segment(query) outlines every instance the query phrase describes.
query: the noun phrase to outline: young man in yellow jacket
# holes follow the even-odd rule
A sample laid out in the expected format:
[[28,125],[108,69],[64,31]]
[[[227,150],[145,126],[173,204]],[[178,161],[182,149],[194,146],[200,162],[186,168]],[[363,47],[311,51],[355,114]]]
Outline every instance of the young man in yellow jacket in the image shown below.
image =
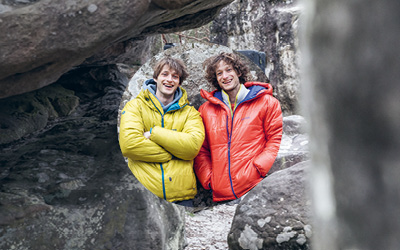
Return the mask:
[[145,187],[158,196],[168,201],[175,202],[193,199],[197,193],[196,178],[193,169],[193,160],[198,153],[204,140],[204,128],[200,114],[194,107],[188,105],[187,93],[181,86],[182,82],[187,78],[188,74],[182,60],[166,57],[159,61],[154,69],[153,78],[146,81],[141,91],[137,97],[126,104],[122,111],[119,137],[120,145],[123,155],[128,158],[128,165],[134,175]]

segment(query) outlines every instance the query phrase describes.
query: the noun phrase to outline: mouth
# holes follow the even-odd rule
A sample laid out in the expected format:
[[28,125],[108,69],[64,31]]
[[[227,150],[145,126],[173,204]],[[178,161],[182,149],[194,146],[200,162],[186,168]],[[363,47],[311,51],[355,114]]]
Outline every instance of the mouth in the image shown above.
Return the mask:
[[224,84],[230,84],[232,81],[232,79],[228,80],[227,80],[222,83]]
[[164,83],[163,86],[169,89],[171,89],[175,86],[172,84]]

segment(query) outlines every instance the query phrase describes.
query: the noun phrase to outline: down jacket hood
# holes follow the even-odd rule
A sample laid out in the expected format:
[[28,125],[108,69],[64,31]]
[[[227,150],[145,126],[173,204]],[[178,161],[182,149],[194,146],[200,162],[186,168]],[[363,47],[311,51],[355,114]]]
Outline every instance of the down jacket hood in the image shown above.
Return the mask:
[[163,114],[172,111],[178,110],[184,107],[189,104],[188,98],[187,97],[187,93],[185,89],[181,87],[178,87],[172,102],[165,106],[159,101],[156,95],[156,83],[153,79],[149,79],[143,84],[143,89],[136,98],[142,100],[144,104],[148,105],[150,108],[160,112]]
[[[273,94],[273,89],[271,84],[262,82],[247,82],[243,85],[250,90],[246,96],[241,102],[252,99],[258,95],[262,93],[267,94],[272,96]],[[211,91],[213,92],[208,92],[202,89],[201,89],[200,93],[203,98],[211,102],[216,104],[220,104],[220,101],[223,101],[222,92],[217,90]]]
[[164,106],[158,99],[156,95],[157,88],[157,84],[155,80],[154,82],[154,79],[150,79],[146,80],[143,86],[143,89],[146,90],[146,89],[152,93],[157,99],[160,103],[166,113],[170,106],[174,105],[174,104],[179,102],[180,98],[183,96],[183,92],[181,88],[182,87],[178,87],[174,95],[174,100],[170,103],[169,104]]

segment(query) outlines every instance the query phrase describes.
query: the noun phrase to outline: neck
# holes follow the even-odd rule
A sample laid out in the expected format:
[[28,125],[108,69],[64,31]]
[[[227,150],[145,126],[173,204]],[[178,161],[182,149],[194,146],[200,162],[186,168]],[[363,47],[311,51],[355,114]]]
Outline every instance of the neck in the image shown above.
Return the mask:
[[236,89],[231,90],[225,93],[228,94],[230,103],[235,103],[237,94],[238,94],[240,88],[236,88]]
[[165,106],[172,102],[174,98],[174,95],[168,96],[162,94],[158,91],[157,90],[156,95],[157,97],[161,103]]

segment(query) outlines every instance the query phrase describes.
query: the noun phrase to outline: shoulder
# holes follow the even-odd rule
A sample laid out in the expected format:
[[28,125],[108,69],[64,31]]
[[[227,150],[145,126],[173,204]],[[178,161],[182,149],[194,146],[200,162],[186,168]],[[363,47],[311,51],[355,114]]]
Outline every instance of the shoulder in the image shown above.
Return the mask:
[[199,112],[194,106],[190,105],[187,105],[180,110],[184,112],[194,113],[197,114],[195,113],[199,113]]
[[177,119],[180,119],[186,117],[186,119],[190,117],[200,116],[200,112],[194,107],[190,105],[185,105],[185,106],[180,108],[176,110],[171,112],[167,112],[167,114],[169,114]]
[[149,107],[149,101],[151,100],[146,101],[144,98],[143,89],[137,96],[126,103],[122,110],[122,112],[126,111],[127,112],[140,112],[145,109],[148,109]]
[[202,113],[206,111],[211,109],[215,109],[217,105],[216,105],[211,102],[207,100],[206,102],[202,104],[199,108],[199,112]]
[[269,102],[267,103],[276,104],[280,104],[279,100],[275,97],[274,96],[269,94],[266,94],[262,96],[263,99],[267,101]]
[[265,111],[270,110],[281,110],[281,108],[279,100],[273,96],[265,93],[256,98],[255,98],[251,101],[255,104],[251,106],[254,108],[257,107],[257,109],[260,109]]
[[136,98],[133,99],[129,101],[125,104],[124,109],[130,109],[138,107],[140,107],[142,102],[144,102],[141,99],[136,97]]

